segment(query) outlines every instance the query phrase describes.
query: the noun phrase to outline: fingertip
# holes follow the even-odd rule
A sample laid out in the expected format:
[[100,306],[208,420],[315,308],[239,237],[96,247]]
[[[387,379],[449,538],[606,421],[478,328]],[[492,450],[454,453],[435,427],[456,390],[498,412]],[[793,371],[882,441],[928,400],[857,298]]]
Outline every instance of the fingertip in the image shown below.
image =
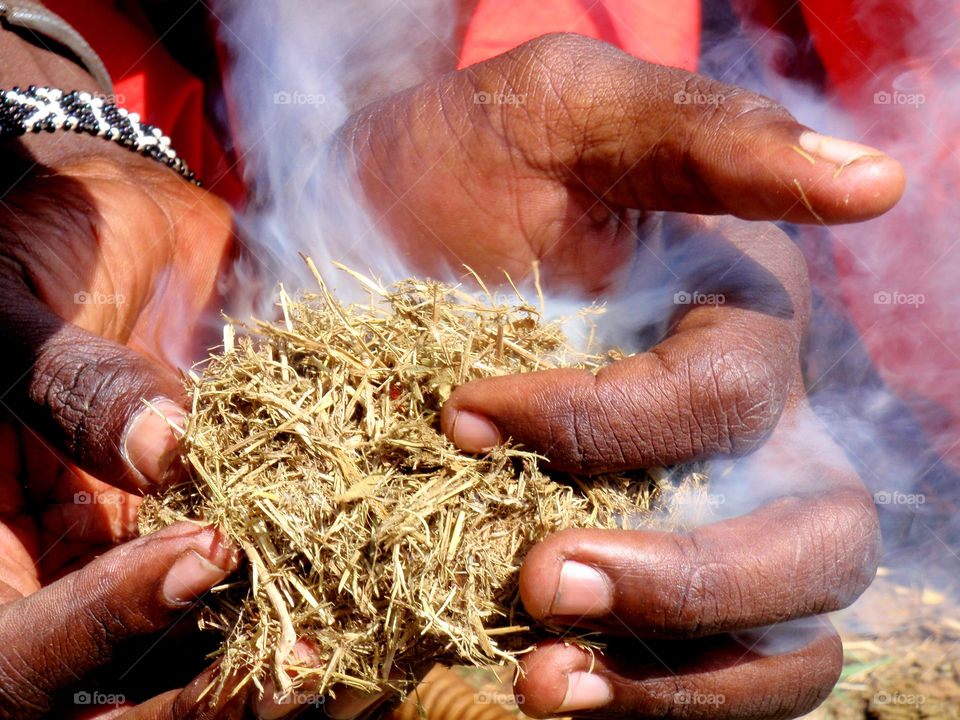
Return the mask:
[[469,453],[485,453],[502,442],[500,432],[494,423],[479,413],[458,408],[448,403],[444,406],[441,416],[441,427],[449,439],[462,450]]
[[898,161],[877,148],[840,138],[832,137],[805,130],[798,137],[793,160],[797,174],[793,179],[793,191],[798,201],[787,217],[796,221],[836,223],[857,222],[876,217],[888,211],[899,201],[906,187],[906,172]]
[[597,672],[596,658],[588,652],[573,645],[558,642],[541,645],[521,662],[522,672],[515,686],[515,695],[523,700],[518,704],[525,714],[535,717],[546,717],[569,712],[596,710],[609,704],[614,698],[613,686],[607,678]]
[[[856,214],[847,215],[842,222],[854,222],[871,219],[887,212],[897,204],[903,195],[907,182],[906,171],[900,162],[889,156],[883,155],[855,160],[851,165],[839,168],[835,178],[856,189],[860,205],[854,208]],[[848,200],[849,195],[844,193],[844,211],[847,211],[852,203]],[[848,175],[845,179],[843,173]]]
[[165,576],[162,587],[162,594],[167,604],[174,607],[189,604],[224,579],[232,572],[232,568],[220,567],[192,548],[183,552],[174,562]]
[[558,592],[560,571],[563,560],[552,548],[557,542],[557,535],[552,535],[545,540],[535,545],[525,557],[520,570],[519,581],[520,597],[526,611],[536,620],[543,620],[549,617],[552,606]]
[[149,484],[144,490],[161,485],[179,447],[179,436],[184,425],[185,411],[178,403],[166,398],[160,398],[138,411],[131,419],[124,434],[123,449],[127,459]]
[[221,530],[213,527],[204,527],[188,522],[179,522],[142,537],[137,543],[144,558],[163,573],[160,588],[161,597],[167,606],[176,607],[189,603],[222,581],[238,568],[240,556],[239,550]]
[[535,546],[528,554],[521,568],[520,579],[520,596],[526,610],[534,619],[562,618],[567,623],[608,615],[613,610],[615,599],[615,589],[611,580],[589,557],[580,560],[570,559],[569,554],[577,556],[577,549],[581,547],[583,535],[576,530],[565,530],[552,536]]

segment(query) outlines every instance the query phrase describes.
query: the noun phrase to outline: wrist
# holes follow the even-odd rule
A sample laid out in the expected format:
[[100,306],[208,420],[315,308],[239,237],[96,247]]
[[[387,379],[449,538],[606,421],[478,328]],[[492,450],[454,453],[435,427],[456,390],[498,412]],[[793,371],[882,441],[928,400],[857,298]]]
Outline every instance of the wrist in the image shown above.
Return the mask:
[[[96,81],[83,67],[63,56],[32,43],[15,31],[4,27],[0,29],[0,89],[7,90],[17,86],[26,87],[33,85],[61,88],[65,91],[80,90],[96,95],[104,93]],[[38,133],[0,141],[0,158],[21,157],[48,167],[57,168],[79,159],[97,155],[120,156],[117,149],[95,138],[72,134],[69,138],[59,134]]]
[[[27,39],[29,31],[19,29],[4,22],[0,31],[0,87],[7,88],[19,85],[23,87],[31,85],[58,87],[67,87],[101,94],[105,91],[100,88],[93,76],[81,65],[65,56]],[[57,45],[56,41],[51,40],[44,44]]]

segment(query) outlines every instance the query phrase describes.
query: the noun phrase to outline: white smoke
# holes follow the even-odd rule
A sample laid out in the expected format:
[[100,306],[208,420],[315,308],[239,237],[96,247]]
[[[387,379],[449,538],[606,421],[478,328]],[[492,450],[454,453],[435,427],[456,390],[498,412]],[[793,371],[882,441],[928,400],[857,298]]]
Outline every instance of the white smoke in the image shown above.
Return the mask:
[[[311,256],[333,285],[343,276],[332,274],[331,260],[389,281],[410,275],[377,228],[377,220],[358,205],[347,169],[346,152],[336,133],[348,116],[373,100],[412,85],[455,65],[456,55],[449,49],[454,25],[453,4],[428,0],[365,0],[361,4],[325,0],[285,0],[281,2],[223,0],[215,5],[221,37],[230,58],[225,80],[228,111],[251,194],[249,205],[240,222],[245,253],[237,268],[241,293],[236,293],[236,314],[263,313],[274,296],[278,281],[290,287],[312,287],[316,284],[298,253]],[[341,299],[351,299],[356,285],[345,282]]]

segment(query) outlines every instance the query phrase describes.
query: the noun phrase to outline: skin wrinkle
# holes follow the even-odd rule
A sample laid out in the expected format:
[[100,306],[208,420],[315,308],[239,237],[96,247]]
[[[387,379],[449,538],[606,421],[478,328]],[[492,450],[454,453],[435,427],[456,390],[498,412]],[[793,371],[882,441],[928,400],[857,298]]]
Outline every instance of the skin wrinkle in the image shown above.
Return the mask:
[[[686,412],[680,416],[688,419],[691,428],[684,434],[692,439],[689,451],[690,455],[698,455],[716,446],[718,451],[723,452],[723,438],[729,434],[720,428],[723,424],[720,420],[725,415],[723,389],[719,386],[716,369],[712,364],[708,364],[707,375],[694,371],[694,361],[703,362],[700,358],[687,356],[685,360],[686,370],[686,404],[683,408]],[[714,389],[709,402],[705,403],[696,402],[698,392],[705,389],[698,386],[694,379],[705,378],[708,382],[712,380]],[[713,417],[714,423],[712,429],[706,426],[708,413]],[[698,413],[694,411],[701,407],[709,408],[709,412]]]
[[[594,397],[593,402],[598,408],[600,417],[593,420],[588,426],[590,430],[589,434],[591,445],[598,458],[606,455],[606,450],[612,449],[618,454],[618,463],[626,463],[628,455],[624,451],[623,445],[632,441],[634,434],[627,432],[617,432],[624,423],[611,419],[611,407],[598,396],[596,382],[590,389]],[[608,439],[612,437],[613,443]]]
[[[22,207],[18,212],[10,213],[30,236],[30,240],[11,243],[11,259],[18,264],[31,293],[36,294],[42,300],[46,299],[36,291],[43,284],[37,280],[41,277],[55,277],[61,274],[51,264],[55,261],[62,269],[76,278],[75,268],[82,265],[80,256],[68,249],[53,251],[42,237],[36,234],[32,229],[34,223],[46,222],[48,218],[37,216]],[[4,243],[7,244],[14,233],[4,233]],[[24,215],[32,221],[29,227],[25,224]],[[37,245],[42,245],[45,252],[37,252]],[[82,219],[78,222],[89,223],[87,219]],[[26,268],[32,268],[28,275]]]
[[680,574],[684,582],[684,586],[678,596],[674,594],[681,588],[670,588],[670,594],[662,602],[664,613],[662,628],[678,627],[682,633],[689,635],[700,627],[700,619],[694,614],[691,622],[689,618],[689,608],[700,600],[695,583],[695,573],[690,571],[691,567],[696,565],[702,553],[695,530],[689,534],[669,536],[677,562],[681,569]]
[[588,450],[585,444],[581,431],[584,426],[584,422],[580,415],[580,403],[577,398],[569,398],[570,406],[568,412],[564,414],[572,431],[574,452],[573,465],[576,468],[583,468],[588,466],[587,458],[588,456]]
[[[595,401],[600,408],[604,416],[604,426],[607,430],[606,438],[612,437],[619,456],[619,462],[626,465],[631,455],[624,452],[624,445],[628,443],[633,447],[633,456],[638,456],[642,454],[640,439],[642,432],[638,427],[638,417],[620,418],[621,422],[611,421],[611,411],[616,418],[617,413],[609,408],[632,407],[632,394],[627,387],[618,385],[608,384],[606,390],[616,396],[610,402],[606,402],[607,398],[599,398]],[[625,425],[631,429],[626,432],[615,432],[618,425]],[[595,392],[597,387],[595,382],[594,387]]]
[[[91,400],[96,397],[118,389],[122,392],[128,390],[126,381],[127,377],[127,368],[116,367],[113,361],[108,359],[106,363],[98,360],[92,366],[94,375],[92,384],[87,388],[89,380],[80,387],[70,388],[70,393],[84,404],[79,419],[74,425],[73,435],[75,444],[72,450],[79,454],[81,448],[85,446],[99,447],[102,451],[102,442],[105,437],[112,437],[114,433],[103,433],[95,421],[88,430],[87,421],[90,417]],[[109,370],[104,369],[103,365],[107,365]]]
[[73,435],[76,426],[83,413],[83,408],[75,406],[69,401],[75,397],[68,388],[77,384],[79,374],[83,371],[80,366],[56,362],[56,351],[48,346],[43,351],[31,373],[29,392],[42,406],[51,410],[57,420],[64,423],[70,430],[64,439],[68,444],[68,449],[72,451],[77,446],[72,443],[77,440]]
[[[79,453],[85,448],[87,438],[99,434],[101,429],[96,422],[90,423],[91,429],[86,426],[90,420],[90,399],[99,395],[104,388],[123,386],[116,380],[123,375],[118,369],[113,367],[113,360],[102,357],[95,357],[91,365],[77,365],[67,356],[71,349],[48,346],[36,366],[35,373],[49,378],[43,394],[45,403],[59,419],[62,425],[71,431],[65,439],[70,453]],[[110,374],[105,374],[105,367],[111,367]]]
[[[16,644],[11,643],[11,647],[4,652],[0,653],[0,711],[5,707],[13,711],[23,708],[31,711],[35,714],[45,711],[48,707],[43,704],[43,696],[31,681],[29,674],[29,667]],[[9,613],[0,611],[0,628],[7,619]]]
[[[675,152],[680,161],[674,165],[678,186],[680,191],[667,195],[673,200],[676,193],[682,196],[692,196],[698,199],[702,207],[718,207],[728,210],[713,191],[708,174],[703,172],[710,168],[702,162],[699,147],[704,144],[708,147],[714,146],[719,129],[723,129],[727,115],[726,102],[713,105],[707,104],[707,115],[700,105],[674,105],[679,124],[686,126],[691,123],[684,116],[691,114],[691,109],[696,108],[695,126],[704,132],[679,134],[682,144]],[[702,78],[695,76],[684,80],[681,90],[689,96],[701,93],[709,95],[718,87],[711,83],[704,86]],[[674,202],[670,209],[681,207],[685,204]]]
[[[786,389],[775,379],[785,374],[772,369],[765,358],[751,364],[744,358],[732,370],[722,366],[723,377],[718,380],[717,391],[721,392],[723,387],[738,388],[734,391],[729,391],[718,407],[731,409],[724,418],[730,453],[739,455],[758,447],[769,435],[781,415],[786,404]],[[739,374],[742,383],[736,383],[730,378],[730,374]],[[751,408],[759,408],[760,412],[752,413]],[[744,357],[742,350],[737,356]],[[749,408],[741,407],[746,402]]]

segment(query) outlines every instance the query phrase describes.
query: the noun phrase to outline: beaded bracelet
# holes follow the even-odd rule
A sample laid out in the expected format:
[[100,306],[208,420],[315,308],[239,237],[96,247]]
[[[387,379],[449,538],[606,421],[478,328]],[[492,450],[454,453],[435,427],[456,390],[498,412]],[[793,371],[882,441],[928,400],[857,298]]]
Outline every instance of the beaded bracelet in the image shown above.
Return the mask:
[[125,148],[163,163],[196,185],[200,185],[194,174],[170,146],[170,139],[158,128],[141,122],[138,115],[86,92],[74,91],[66,94],[62,90],[31,85],[25,89],[0,90],[0,136],[20,136],[30,132],[66,130],[98,136],[117,143]]

